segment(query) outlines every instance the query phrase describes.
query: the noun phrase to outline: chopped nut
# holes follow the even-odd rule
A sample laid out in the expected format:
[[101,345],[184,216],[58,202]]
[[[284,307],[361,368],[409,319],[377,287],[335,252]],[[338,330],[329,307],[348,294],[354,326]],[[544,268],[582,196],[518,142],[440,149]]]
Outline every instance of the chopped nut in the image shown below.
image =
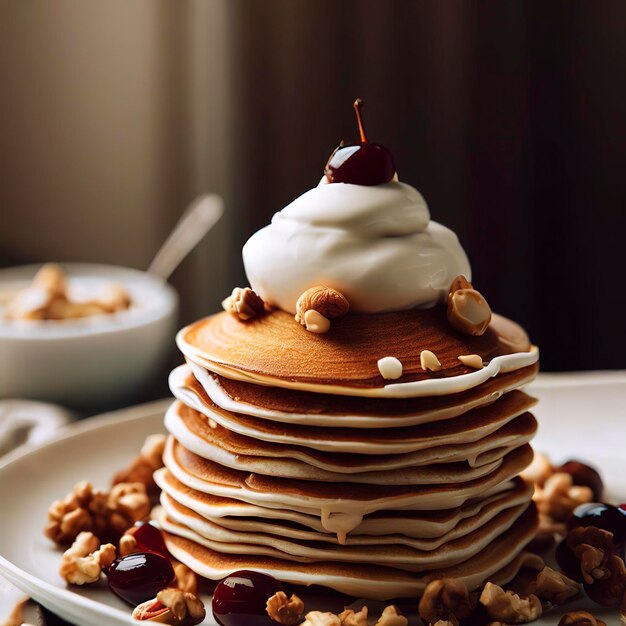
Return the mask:
[[184,564],[183,563],[172,560],[173,569],[174,569],[177,588],[197,596],[198,588],[198,581],[197,576],[194,571]]
[[481,293],[474,289],[471,284],[462,275],[453,280],[449,291],[448,298],[447,317],[450,324],[461,333],[476,336],[484,334],[491,320],[492,313],[490,307]]
[[401,362],[395,357],[388,356],[379,359],[377,363],[380,374],[385,379],[397,379],[402,376],[403,366]]
[[193,594],[174,588],[167,588],[160,591],[155,598],[139,605],[135,608],[132,615],[133,619],[140,621],[151,621],[179,626],[193,626],[203,621],[206,615],[205,605]]
[[602,478],[597,470],[586,464],[575,460],[571,460],[553,469],[556,472],[563,472],[571,476],[574,485],[590,488],[593,493],[592,500],[598,502],[602,500],[604,488]]
[[384,610],[375,626],[408,626],[408,619],[402,615],[395,605],[389,605]]
[[72,492],[66,496],[64,500],[58,500],[52,503],[48,511],[48,523],[45,529],[45,535],[59,545],[64,546],[70,545],[81,531],[89,531],[101,536],[107,524],[107,494],[93,489],[93,485],[86,480],[76,484]]
[[72,546],[64,553],[59,572],[62,578],[71,584],[80,585],[96,582],[100,577],[103,570],[108,568],[115,559],[115,547],[111,544],[99,545],[99,540],[90,532],[81,532]]
[[131,534],[126,533],[120,538],[119,547],[118,551],[120,556],[126,556],[134,553],[139,551],[138,544],[136,538]]
[[305,317],[306,313],[311,310],[317,311],[319,314],[327,319],[333,319],[341,317],[347,314],[350,308],[348,300],[337,290],[324,286],[315,286],[304,292],[298,299],[296,303],[296,311],[295,320],[308,327]]
[[478,370],[483,368],[484,366],[482,357],[476,354],[469,355],[460,355],[458,358],[459,361],[468,367]]
[[325,334],[330,328],[330,321],[316,310],[311,309],[304,313],[304,324],[308,331],[318,334]]
[[140,453],[132,463],[126,468],[118,472],[114,477],[112,481],[113,486],[119,483],[140,483],[144,484],[149,495],[156,497],[160,491],[153,478],[154,472],[164,466],[162,458],[166,441],[166,436],[161,434],[155,434],[147,437],[141,449]]
[[341,626],[368,626],[368,606],[363,606],[357,613],[352,609],[346,609],[338,616],[341,622]]
[[489,616],[504,623],[515,624],[527,623],[536,620],[542,613],[542,607],[539,598],[534,594],[524,598],[511,591],[505,591],[500,587],[490,582],[487,582],[480,596],[479,600],[485,607]]
[[558,623],[558,626],[606,626],[605,622],[594,617],[593,615],[586,611],[574,611],[564,614]]
[[623,597],[626,590],[626,569],[623,559],[616,555],[612,555],[608,559],[603,567],[604,577],[593,581],[593,584],[588,585],[586,588],[587,595],[595,602],[606,607],[618,607],[623,600]]
[[608,567],[609,560],[616,551],[616,547],[613,541],[613,534],[603,529],[591,526],[576,528],[569,532],[565,540],[569,548],[580,562],[583,578],[588,585],[596,581],[611,577]]
[[535,451],[532,463],[519,475],[527,481],[531,482],[537,486],[542,487],[544,486],[546,480],[554,473],[552,464],[550,463],[549,459],[545,454]]
[[141,483],[117,483],[111,490],[108,500],[108,504],[110,511],[109,520],[109,524],[119,536],[128,528],[138,521],[145,521],[149,516],[151,508],[150,500],[147,494],[145,485]]
[[536,579],[534,592],[536,596],[555,605],[560,605],[579,594],[580,590],[579,584],[562,573],[554,570],[546,565],[539,573]]
[[342,626],[339,617],[329,612],[312,611],[312,612],[307,613],[305,620],[300,626]]
[[593,495],[592,491],[589,487],[574,486],[571,475],[563,472],[559,472],[553,474],[547,478],[543,487],[537,487],[535,492],[534,499],[539,512],[549,516],[555,520],[560,521],[565,521],[576,507],[581,504],[592,501]]
[[241,321],[248,321],[263,314],[265,310],[265,304],[261,297],[256,294],[251,288],[240,288],[236,287],[233,291],[230,297],[226,298],[222,303],[224,309],[229,313]]
[[465,619],[472,611],[472,605],[467,587],[462,581],[450,578],[435,579],[426,586],[418,607],[420,617],[427,623],[433,624],[440,620],[448,620],[452,617],[459,619]]
[[437,371],[441,369],[441,364],[434,353],[428,350],[422,350],[420,356],[420,363],[423,370]]
[[289,598],[284,592],[279,591],[267,600],[266,607],[266,611],[270,619],[285,626],[294,626],[300,623],[304,608],[304,604],[300,598],[294,594]]

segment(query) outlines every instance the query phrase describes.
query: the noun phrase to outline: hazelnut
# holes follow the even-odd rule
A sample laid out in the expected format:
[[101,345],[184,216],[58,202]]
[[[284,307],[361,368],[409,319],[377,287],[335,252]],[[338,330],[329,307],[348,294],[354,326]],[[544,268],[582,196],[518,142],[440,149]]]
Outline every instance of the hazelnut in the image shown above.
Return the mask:
[[462,276],[457,276],[452,283],[448,295],[447,317],[450,324],[461,333],[474,336],[479,336],[484,334],[491,320],[491,309],[482,294],[473,288],[471,284]]
[[563,615],[558,623],[558,626],[606,626],[605,622],[594,617],[593,615],[586,611],[572,611]]
[[296,311],[295,320],[306,326],[305,316],[306,312],[310,310],[316,311],[327,319],[333,319],[341,317],[347,314],[350,308],[348,300],[338,291],[329,287],[323,286],[315,286],[302,293],[296,303]]
[[329,331],[330,327],[330,321],[320,313],[313,309],[309,309],[304,314],[304,325],[308,331],[318,334],[323,334]]
[[251,288],[240,288],[236,287],[233,291],[230,297],[226,298],[222,303],[224,309],[229,313],[241,321],[248,321],[263,314],[265,310],[265,304],[261,297],[256,294]]

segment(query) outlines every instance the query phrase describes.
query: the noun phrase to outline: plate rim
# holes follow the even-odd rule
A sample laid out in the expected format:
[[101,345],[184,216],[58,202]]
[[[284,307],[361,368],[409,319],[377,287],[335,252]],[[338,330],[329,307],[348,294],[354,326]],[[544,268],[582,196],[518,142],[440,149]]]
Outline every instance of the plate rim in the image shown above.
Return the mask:
[[[131,616],[118,608],[104,604],[65,588],[59,587],[24,570],[0,554],[0,572],[13,584],[21,590],[33,596],[37,596],[50,602],[64,607],[68,604],[76,609],[70,612],[76,616],[75,610],[90,611],[96,616],[108,619],[114,618],[129,624],[135,623]],[[0,459],[0,474],[9,466],[36,453],[42,448],[110,426],[148,418],[164,411],[171,401],[170,397],[106,413],[64,426],[52,438],[37,444],[23,444]],[[82,620],[82,615],[76,615]]]

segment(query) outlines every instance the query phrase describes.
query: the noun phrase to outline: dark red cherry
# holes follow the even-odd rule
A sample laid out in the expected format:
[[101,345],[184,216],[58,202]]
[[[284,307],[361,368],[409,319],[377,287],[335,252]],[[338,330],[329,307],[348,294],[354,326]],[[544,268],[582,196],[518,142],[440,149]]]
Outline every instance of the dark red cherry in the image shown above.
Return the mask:
[[594,526],[612,533],[614,537],[614,543],[621,546],[626,540],[626,515],[620,512],[618,508],[608,504],[595,502],[580,505],[576,507],[568,519],[567,524],[568,530],[580,527]]
[[266,611],[266,603],[269,598],[279,591],[283,590],[281,583],[271,576],[257,572],[245,570],[241,570],[233,573],[218,583],[214,591],[212,603],[212,608],[215,619],[220,626],[275,626],[276,622],[270,619]]
[[599,473],[595,468],[576,460],[570,460],[560,466],[553,469],[556,472],[563,472],[571,475],[574,485],[589,487],[593,493],[594,500],[598,501],[602,499],[603,495],[604,487],[602,479]]
[[137,542],[137,551],[142,552],[155,552],[165,557],[169,558],[169,553],[166,547],[161,531],[155,526],[150,523],[138,522],[126,533],[132,535]]
[[359,185],[372,186],[386,183],[392,180],[396,170],[393,158],[390,151],[385,147],[379,144],[369,142],[365,134],[360,110],[363,104],[359,98],[354,103],[361,140],[358,144],[340,145],[331,155],[325,167],[325,175],[330,183],[347,183]]
[[557,563],[564,574],[570,578],[578,582],[582,582],[583,580],[580,562],[575,556],[571,549],[567,544],[566,539],[563,539],[558,545],[556,549],[555,556]]
[[122,599],[134,606],[155,597],[158,592],[166,587],[173,581],[175,576],[173,568],[168,558],[154,552],[143,552],[130,554],[116,559],[107,572],[108,583],[111,590]]

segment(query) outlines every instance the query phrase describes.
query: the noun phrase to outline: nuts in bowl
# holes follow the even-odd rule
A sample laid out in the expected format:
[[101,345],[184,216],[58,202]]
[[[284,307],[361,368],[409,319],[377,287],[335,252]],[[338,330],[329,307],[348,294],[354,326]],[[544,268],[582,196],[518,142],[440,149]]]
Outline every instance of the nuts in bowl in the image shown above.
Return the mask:
[[134,269],[94,264],[60,264],[56,266],[24,266],[0,270],[0,353],[3,357],[0,372],[0,397],[15,397],[42,400],[89,411],[134,401],[158,375],[171,347],[177,321],[178,299],[174,289],[159,278]]

